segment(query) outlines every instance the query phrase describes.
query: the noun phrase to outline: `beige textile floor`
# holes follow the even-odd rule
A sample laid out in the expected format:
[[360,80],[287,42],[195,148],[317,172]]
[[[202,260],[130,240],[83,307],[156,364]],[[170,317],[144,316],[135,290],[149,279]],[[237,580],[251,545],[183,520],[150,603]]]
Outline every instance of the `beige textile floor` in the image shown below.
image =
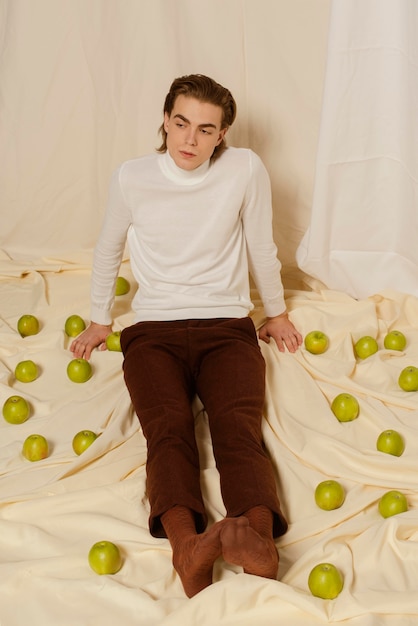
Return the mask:
[[[261,346],[268,366],[264,434],[277,474],[278,489],[291,527],[278,543],[281,558],[278,582],[247,575],[221,561],[215,565],[215,584],[191,600],[186,598],[172,567],[168,541],[150,537],[147,526],[148,507],[145,495],[145,443],[123,382],[121,353],[95,352],[92,357],[93,377],[85,384],[71,383],[65,373],[71,355],[62,326],[71,313],[89,316],[89,267],[48,259],[27,265],[0,258],[0,404],[11,395],[22,395],[31,403],[31,416],[23,425],[10,425],[0,418],[0,626],[22,626],[29,623],[45,626],[109,626],[118,623],[127,626],[222,626],[347,624],[351,626],[393,626],[418,624],[418,392],[403,392],[396,383],[400,370],[410,364],[418,366],[418,299],[390,291],[359,301],[336,291],[287,291],[287,302],[293,320],[303,334],[319,327],[331,338],[327,353],[313,356],[302,347],[296,355],[279,353],[273,344]],[[196,428],[202,459],[202,486],[211,520],[220,519],[224,513],[205,414],[196,402]],[[312,597],[306,585],[311,567],[324,560],[334,563],[344,575],[344,589],[335,601],[325,601]],[[86,558],[91,545],[102,538],[116,542],[125,560],[119,574],[100,577],[90,569]],[[327,477],[339,480],[347,492],[342,508],[327,513],[316,506],[313,495],[316,485]],[[330,410],[331,399],[344,390],[356,396],[361,406],[358,420],[343,424],[337,421]],[[399,489],[408,497],[408,512],[385,520],[377,510],[379,498],[389,489]],[[20,453],[23,440],[31,433],[45,434],[51,446],[49,458],[36,463],[27,462]],[[405,453],[399,458],[377,452],[375,445],[378,434],[389,427],[401,431],[406,441]],[[353,340],[369,333],[377,338],[380,350],[366,361],[357,361],[353,352]],[[39,365],[41,373],[36,381],[24,384],[15,380],[13,372],[18,361],[31,358]],[[78,458],[70,446],[75,432],[88,428],[101,434],[91,447]],[[16,329],[17,318],[26,313],[36,314],[42,324],[37,336],[21,338]],[[390,328],[402,330],[409,339],[404,353],[383,349],[383,337]],[[132,292],[117,299],[115,306],[115,329],[121,329],[132,321],[130,306]],[[132,280],[128,263],[123,263],[120,273]],[[256,308],[253,319],[257,325],[262,321],[262,312]]]

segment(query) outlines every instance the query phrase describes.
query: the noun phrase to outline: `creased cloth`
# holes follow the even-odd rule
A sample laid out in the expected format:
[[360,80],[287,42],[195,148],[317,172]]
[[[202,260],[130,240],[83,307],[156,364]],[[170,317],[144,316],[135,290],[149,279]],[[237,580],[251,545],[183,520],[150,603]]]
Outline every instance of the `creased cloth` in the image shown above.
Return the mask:
[[[290,529],[277,543],[280,556],[279,581],[250,576],[220,561],[215,564],[214,585],[188,600],[171,563],[171,550],[167,540],[151,538],[148,529],[148,504],[145,494],[146,445],[123,381],[121,353],[95,351],[92,356],[93,376],[86,384],[71,383],[66,376],[70,341],[63,332],[65,319],[75,312],[88,319],[90,271],[82,266],[53,271],[34,265],[28,273],[8,272],[0,276],[0,403],[15,394],[26,397],[32,408],[31,416],[23,425],[11,425],[0,417],[0,622],[6,626],[20,626],[29,622],[46,626],[90,626],[122,623],[126,626],[223,625],[303,626],[342,622],[351,626],[418,625],[416,586],[418,571],[418,393],[402,391],[397,384],[398,373],[407,365],[418,364],[418,298],[391,290],[360,301],[336,291],[286,291],[290,317],[303,334],[318,328],[327,333],[331,345],[324,355],[312,355],[302,346],[296,354],[280,353],[274,344],[260,344],[268,367],[263,435],[275,467],[279,493]],[[201,457],[203,495],[211,522],[223,518],[224,512],[204,408],[195,401],[196,429]],[[335,564],[344,576],[344,589],[335,601],[325,601],[312,597],[306,584],[311,567],[324,560]],[[90,569],[86,556],[92,544],[105,538],[119,545],[125,563],[115,576],[99,576]],[[317,483],[328,478],[339,480],[347,492],[342,508],[325,512],[316,506],[313,495]],[[359,419],[342,425],[330,411],[331,399],[344,390],[354,394],[360,403]],[[407,495],[409,511],[384,520],[377,509],[379,498],[389,489],[398,489]],[[49,458],[32,464],[21,456],[22,441],[31,433],[44,434],[51,445]],[[400,431],[406,442],[405,454],[398,458],[376,451],[377,434],[390,427]],[[368,333],[377,338],[380,351],[362,362],[354,358],[353,341]],[[121,329],[132,321],[130,306],[135,287],[133,283],[129,293],[116,299],[114,328]],[[32,358],[40,367],[40,377],[32,383],[19,383],[13,376],[17,362]],[[19,316],[33,312],[41,322],[40,334],[22,339],[15,329]],[[91,447],[78,458],[72,450],[72,437],[84,428],[101,434]],[[403,353],[383,349],[383,337],[392,327],[403,331],[409,341]],[[253,293],[256,306],[253,318],[258,327],[264,319],[257,295]],[[120,273],[132,281],[128,262],[123,263]]]
[[364,298],[389,288],[418,296],[418,253],[416,242],[418,227],[418,126],[416,122],[418,91],[418,49],[416,45],[418,24],[418,4],[412,0],[333,0],[331,7],[327,63],[318,147],[313,202],[309,227],[298,247],[297,256],[299,267],[331,289],[337,289],[358,298]]

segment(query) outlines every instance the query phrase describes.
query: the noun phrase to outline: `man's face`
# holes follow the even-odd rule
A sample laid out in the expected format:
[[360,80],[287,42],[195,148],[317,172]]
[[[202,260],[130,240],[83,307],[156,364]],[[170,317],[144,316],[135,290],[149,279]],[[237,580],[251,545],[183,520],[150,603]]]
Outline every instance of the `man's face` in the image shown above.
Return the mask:
[[170,116],[165,112],[164,119],[164,128],[167,134],[167,149],[177,166],[185,170],[194,170],[210,158],[216,146],[220,144],[225,134],[227,129],[221,129],[222,111],[221,107],[206,102],[202,102],[192,97],[187,97],[180,94],[176,99]]

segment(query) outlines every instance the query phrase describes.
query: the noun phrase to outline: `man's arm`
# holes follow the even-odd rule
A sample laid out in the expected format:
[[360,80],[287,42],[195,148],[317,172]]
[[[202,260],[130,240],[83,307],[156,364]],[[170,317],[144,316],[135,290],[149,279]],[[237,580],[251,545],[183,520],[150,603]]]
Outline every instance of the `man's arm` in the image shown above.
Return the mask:
[[118,168],[112,175],[106,212],[99,238],[94,253],[91,286],[91,321],[87,329],[72,341],[70,348],[76,358],[84,358],[89,359],[93,348],[106,349],[106,338],[112,331],[111,309],[114,301],[115,285],[126,241],[126,234],[131,222],[130,212],[124,201],[120,186],[119,177],[122,168]]
[[248,186],[245,205],[242,216],[249,260],[250,270],[263,303],[267,319],[266,323],[262,326],[259,332],[259,338],[268,343],[271,337],[275,340],[280,351],[284,351],[286,346],[290,352],[295,352],[302,342],[302,337],[288,317],[284,297],[284,292],[281,277],[281,264],[277,257],[277,248],[273,240],[272,223],[272,212],[270,180],[267,171],[258,156],[253,154],[252,158],[253,162],[252,175]]

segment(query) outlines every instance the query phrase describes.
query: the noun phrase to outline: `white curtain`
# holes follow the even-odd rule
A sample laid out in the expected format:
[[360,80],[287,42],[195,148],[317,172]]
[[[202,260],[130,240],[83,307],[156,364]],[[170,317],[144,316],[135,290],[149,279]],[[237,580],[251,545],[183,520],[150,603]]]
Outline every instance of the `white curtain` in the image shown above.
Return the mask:
[[343,291],[357,298],[366,297],[387,288],[418,295],[418,4],[415,0],[334,0],[331,7],[329,44],[312,213],[310,225],[297,251],[297,260],[300,268],[332,289]]

